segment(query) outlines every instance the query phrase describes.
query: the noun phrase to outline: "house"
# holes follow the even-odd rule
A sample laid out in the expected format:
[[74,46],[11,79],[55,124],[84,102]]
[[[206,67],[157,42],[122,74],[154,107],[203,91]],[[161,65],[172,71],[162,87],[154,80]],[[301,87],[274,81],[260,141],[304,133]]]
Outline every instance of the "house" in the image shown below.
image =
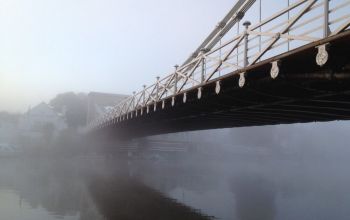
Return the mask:
[[0,112],[0,143],[16,144],[15,143],[18,136],[18,121],[19,115],[5,112]]
[[34,141],[40,141],[44,140],[49,141],[53,138],[57,137],[59,133],[63,130],[67,128],[65,120],[64,115],[61,114],[54,111],[53,107],[43,102],[38,105],[30,109],[20,118],[19,123],[19,130],[22,137],[27,140]]

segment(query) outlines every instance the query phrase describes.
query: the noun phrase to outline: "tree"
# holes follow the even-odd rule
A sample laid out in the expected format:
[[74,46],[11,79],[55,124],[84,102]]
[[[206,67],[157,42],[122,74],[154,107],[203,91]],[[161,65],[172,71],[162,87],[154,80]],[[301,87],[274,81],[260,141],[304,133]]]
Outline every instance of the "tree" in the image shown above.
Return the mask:
[[63,113],[65,116],[66,122],[68,126],[68,127],[76,129],[76,128],[87,125],[86,124],[87,110],[87,95],[82,93],[77,94],[72,92],[68,92],[66,93],[58,94],[55,98],[50,101],[50,105],[54,107],[55,111]]

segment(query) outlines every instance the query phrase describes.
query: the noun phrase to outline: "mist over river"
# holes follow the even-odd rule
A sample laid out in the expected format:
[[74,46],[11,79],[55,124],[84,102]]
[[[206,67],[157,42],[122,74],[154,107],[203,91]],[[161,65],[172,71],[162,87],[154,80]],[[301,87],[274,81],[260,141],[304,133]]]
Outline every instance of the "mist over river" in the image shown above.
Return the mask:
[[264,220],[273,219],[277,220],[296,219],[300,220],[323,219],[331,219],[348,220],[350,215],[350,175],[349,168],[350,154],[346,151],[325,157],[320,157],[319,151],[312,151],[308,156],[304,156],[259,153],[241,154],[212,159],[202,154],[152,160],[139,158],[107,158],[101,155],[66,158],[37,158],[17,157],[0,159],[0,206],[1,220],[39,220],[62,219],[72,220],[103,219],[185,219]]

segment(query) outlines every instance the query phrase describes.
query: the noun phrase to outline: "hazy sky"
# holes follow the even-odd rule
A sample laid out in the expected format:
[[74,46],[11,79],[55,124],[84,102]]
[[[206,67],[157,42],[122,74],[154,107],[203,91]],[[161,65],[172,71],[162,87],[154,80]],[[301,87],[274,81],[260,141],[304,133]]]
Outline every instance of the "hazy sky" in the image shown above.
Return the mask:
[[67,91],[84,92],[94,91],[129,94],[134,90],[140,89],[142,84],[151,84],[157,75],[164,76],[171,72],[174,64],[183,62],[230,9],[236,1],[222,0],[218,1],[210,0],[146,0],[0,0],[0,110],[17,111],[23,111],[41,101],[48,101],[58,93]]

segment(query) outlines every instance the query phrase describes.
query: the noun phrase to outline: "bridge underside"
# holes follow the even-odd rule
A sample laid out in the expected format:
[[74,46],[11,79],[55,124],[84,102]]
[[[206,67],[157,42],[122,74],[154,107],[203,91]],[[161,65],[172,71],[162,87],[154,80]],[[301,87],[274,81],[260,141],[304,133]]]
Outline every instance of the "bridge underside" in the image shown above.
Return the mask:
[[[152,105],[148,114],[144,111],[142,116],[139,111],[137,116],[108,126],[98,131],[112,136],[122,138],[138,137],[159,134],[186,131],[221,128],[255,126],[311,122],[315,121],[350,120],[350,31],[338,35],[316,42],[256,64],[246,69],[246,84],[242,89],[238,85],[239,74],[234,72],[220,78],[221,84],[220,94],[215,94],[215,86],[217,79],[202,86],[202,97],[198,100],[196,87],[187,91],[187,101],[183,104],[183,94],[176,96],[175,106],[171,106],[171,99],[165,100],[165,106],[164,110],[159,102],[155,112]],[[317,50],[316,46],[320,45],[328,43],[329,60],[323,67],[318,66],[315,61]],[[276,79],[272,79],[270,75],[271,62],[279,60],[280,73]]]

